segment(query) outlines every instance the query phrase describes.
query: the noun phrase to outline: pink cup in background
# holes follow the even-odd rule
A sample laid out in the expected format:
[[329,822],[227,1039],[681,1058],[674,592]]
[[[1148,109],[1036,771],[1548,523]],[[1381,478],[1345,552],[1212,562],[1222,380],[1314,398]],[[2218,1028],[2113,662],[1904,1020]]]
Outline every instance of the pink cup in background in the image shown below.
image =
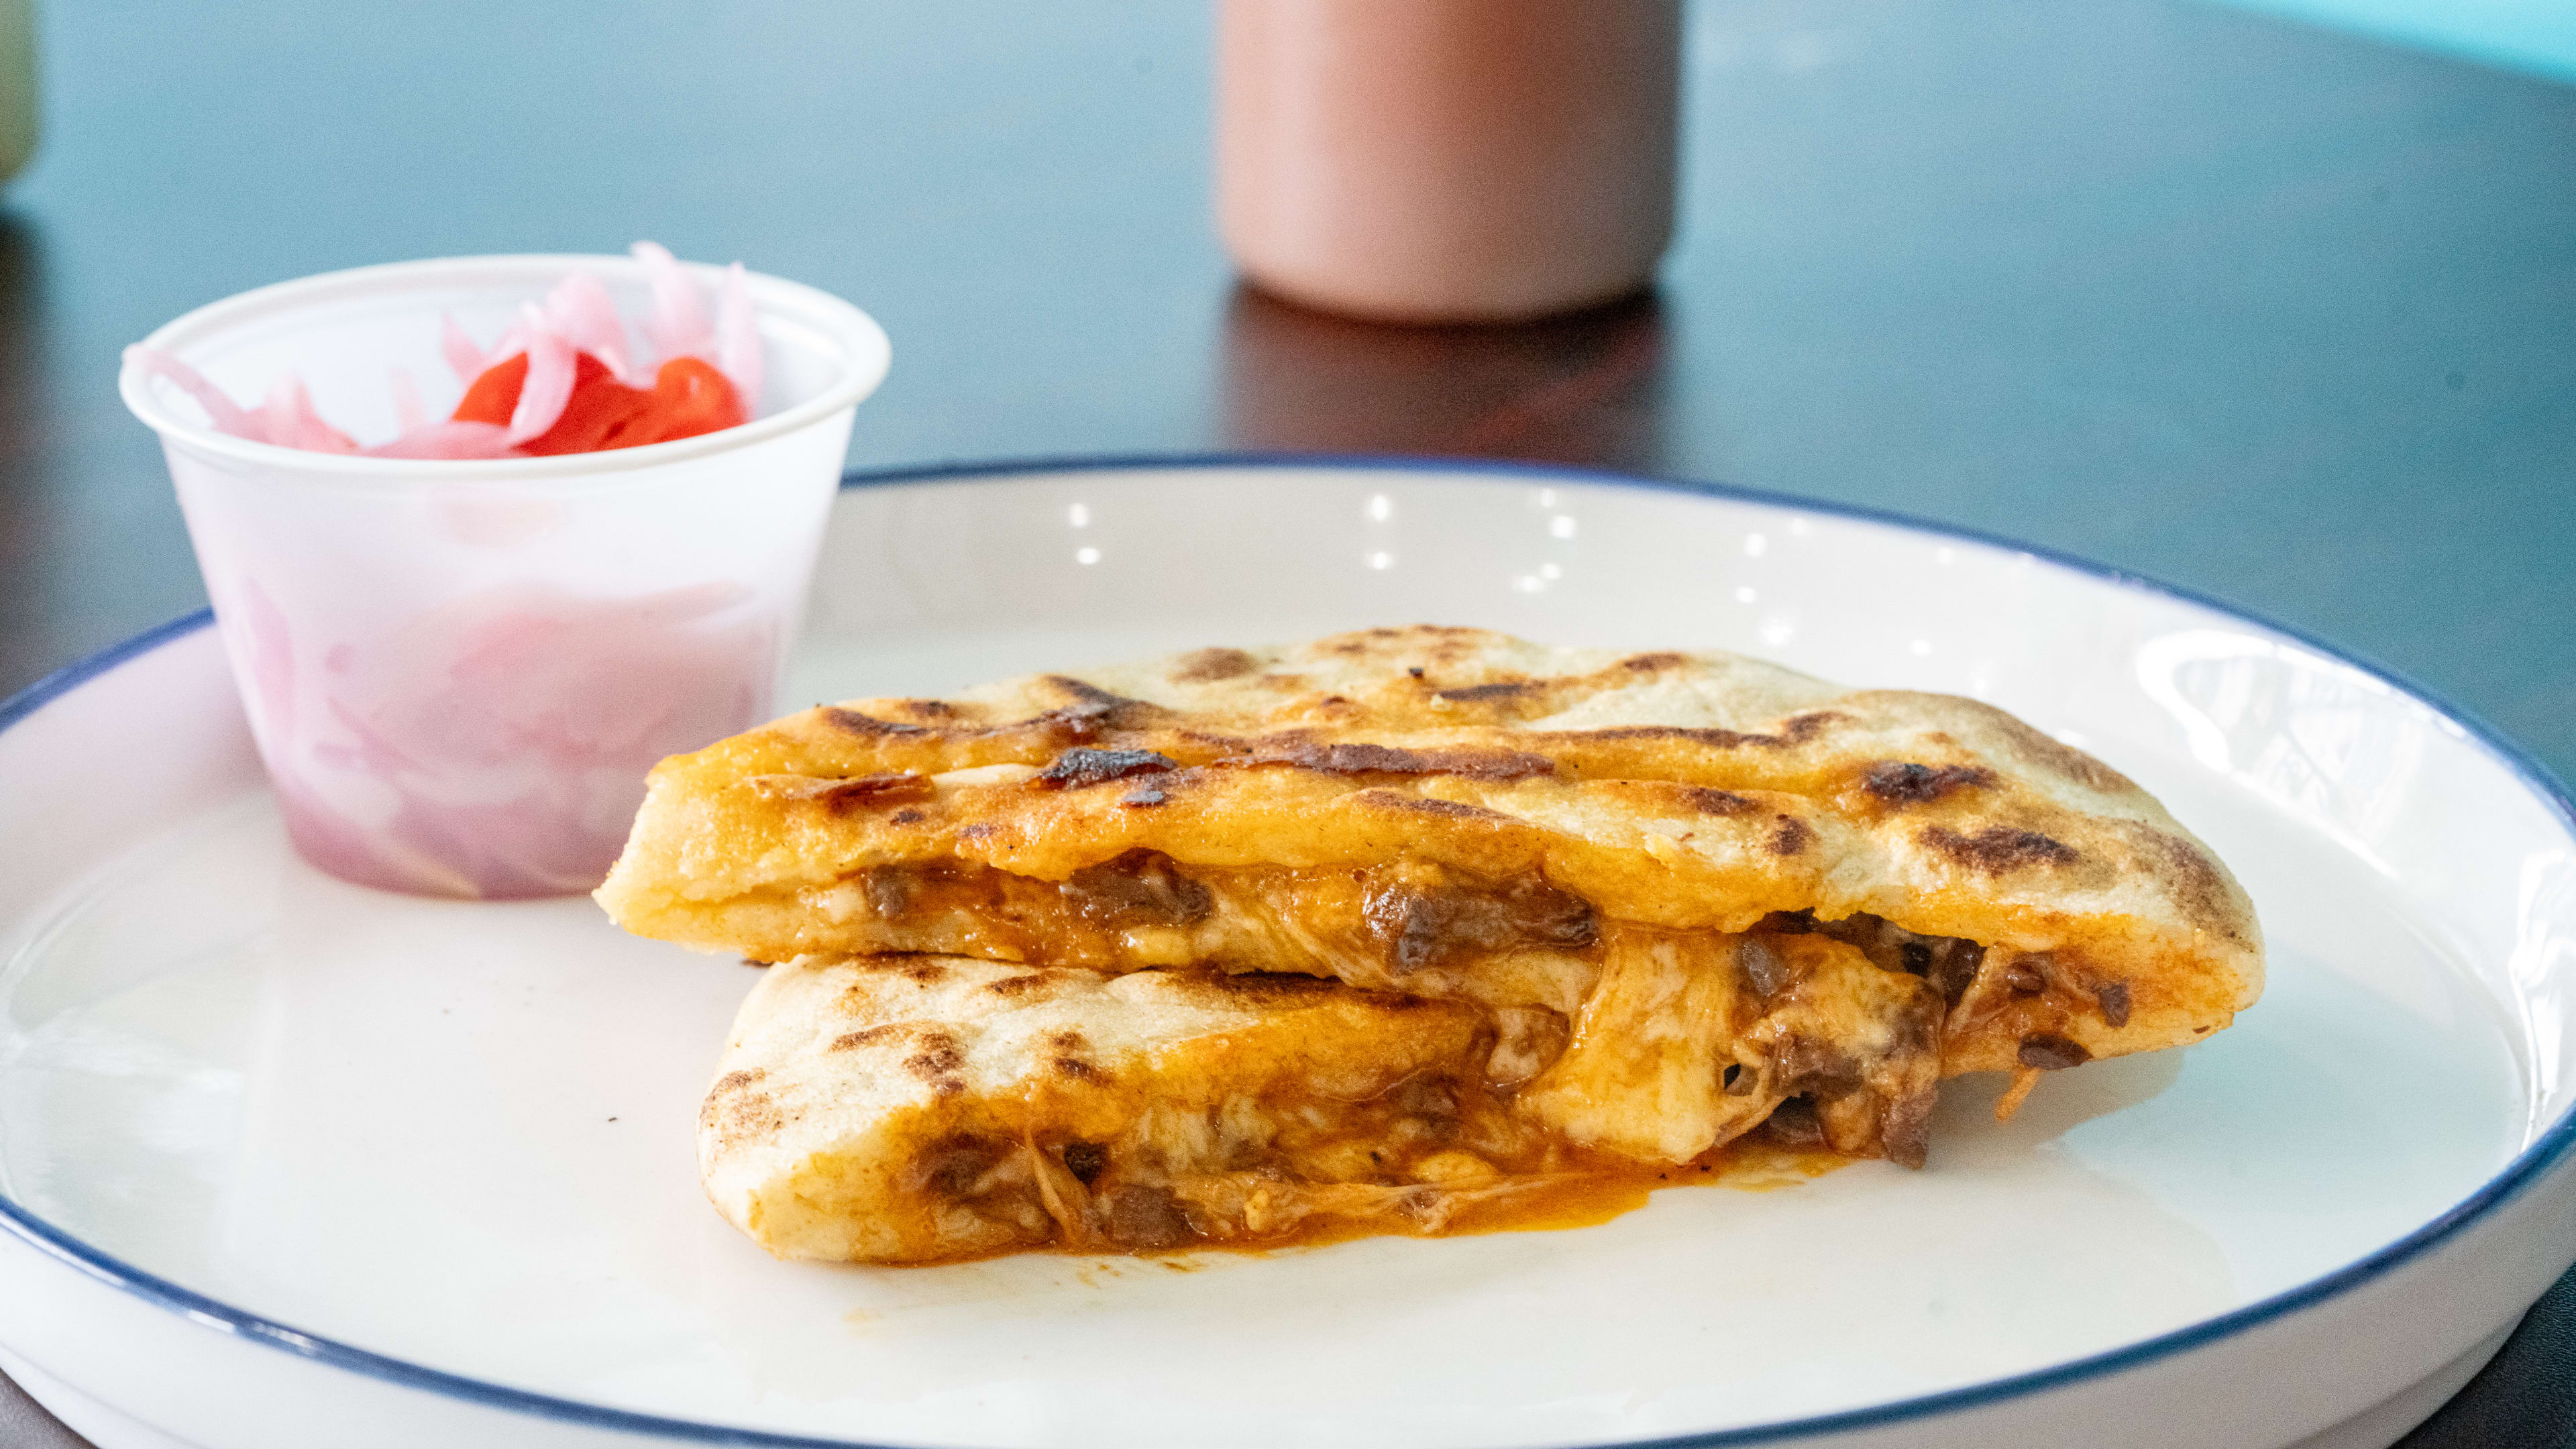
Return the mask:
[[1373,320],[1420,323],[1519,321],[1594,306],[1647,288],[1673,231],[1682,7],[1671,0],[1226,0],[1219,6],[1215,197],[1220,231],[1233,260],[1254,283],[1298,304]]
[[[507,899],[584,892],[597,884],[621,847],[652,764],[770,718],[859,402],[879,384],[891,360],[885,333],[859,309],[815,289],[753,273],[748,279],[764,360],[765,392],[749,425],[648,447],[563,456],[469,461],[390,459],[294,450],[219,433],[181,389],[129,362],[120,383],[129,408],[159,434],[246,710],[294,845],[311,864],[351,882],[418,894]],[[180,357],[237,399],[257,399],[284,373],[305,377],[321,415],[365,441],[396,433],[393,369],[425,382],[449,378],[438,347],[442,311],[486,344],[576,267],[599,278],[630,322],[647,314],[651,297],[641,263],[619,256],[510,256],[412,262],[323,275],[248,292],[190,313],[156,331],[144,345]],[[722,272],[692,265],[690,276],[711,295]]]

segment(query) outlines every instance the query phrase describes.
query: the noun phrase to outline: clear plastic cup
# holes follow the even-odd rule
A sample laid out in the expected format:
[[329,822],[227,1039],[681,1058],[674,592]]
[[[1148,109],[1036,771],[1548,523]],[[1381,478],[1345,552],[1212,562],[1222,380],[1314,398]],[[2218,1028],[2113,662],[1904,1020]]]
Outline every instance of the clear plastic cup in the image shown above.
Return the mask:
[[[644,448],[537,458],[468,461],[387,459],[294,450],[219,433],[179,388],[131,363],[120,377],[124,401],[160,437],[251,726],[296,849],[316,867],[349,881],[416,894],[511,899],[589,891],[620,850],[652,764],[770,717],[843,461],[855,407],[886,374],[890,344],[873,319],[829,294],[757,273],[748,278],[767,379],[752,423]],[[643,267],[625,257],[508,256],[415,262],[327,274],[249,292],[192,312],[154,332],[145,345],[180,357],[237,399],[257,399],[284,373],[305,377],[321,415],[364,441],[396,433],[395,369],[424,384],[450,378],[438,348],[442,311],[487,343],[576,267],[596,275],[631,323],[649,311]],[[691,277],[711,296],[721,273],[691,266]]]

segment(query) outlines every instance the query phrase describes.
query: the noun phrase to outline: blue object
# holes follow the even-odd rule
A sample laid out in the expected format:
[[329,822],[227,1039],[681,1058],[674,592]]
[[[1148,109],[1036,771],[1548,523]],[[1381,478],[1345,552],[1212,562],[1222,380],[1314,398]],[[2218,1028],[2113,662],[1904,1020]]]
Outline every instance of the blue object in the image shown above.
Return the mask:
[[2225,4],[2314,23],[2568,81],[2576,81],[2576,0],[2219,0]]

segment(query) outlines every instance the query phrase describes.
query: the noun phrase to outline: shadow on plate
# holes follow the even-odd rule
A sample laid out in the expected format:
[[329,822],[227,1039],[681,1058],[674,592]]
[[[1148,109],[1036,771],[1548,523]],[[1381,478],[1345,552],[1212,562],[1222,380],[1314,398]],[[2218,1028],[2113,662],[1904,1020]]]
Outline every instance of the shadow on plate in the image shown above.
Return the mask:
[[[2160,1095],[2180,1078],[2185,1064],[2183,1050],[2164,1050],[2088,1063],[2076,1069],[2043,1077],[2010,1123],[1995,1124],[1980,1135],[1988,1142],[2009,1150],[2022,1150],[2056,1140],[2083,1123],[2132,1107]],[[1943,1085],[1941,1113],[1956,1122],[1958,1114],[1969,1113],[1990,1121],[1993,1106],[2012,1079],[2005,1073],[1977,1073]],[[1936,1127],[1933,1151],[1938,1152],[1943,1134]]]

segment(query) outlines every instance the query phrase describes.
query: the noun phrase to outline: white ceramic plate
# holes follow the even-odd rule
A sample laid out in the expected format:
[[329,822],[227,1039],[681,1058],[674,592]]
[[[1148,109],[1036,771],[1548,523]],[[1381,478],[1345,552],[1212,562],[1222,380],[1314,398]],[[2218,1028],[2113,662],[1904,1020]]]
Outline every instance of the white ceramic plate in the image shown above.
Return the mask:
[[585,900],[479,906],[374,895],[303,868],[283,843],[210,630],[184,620],[36,687],[0,722],[0,1360],[108,1447],[878,1442],[985,1446],[1720,1444],[2386,1444],[2467,1377],[2576,1251],[2568,1165],[2576,847],[2567,800],[2511,748],[2332,650],[2174,593],[1996,542],[1779,499],[1494,465],[1220,462],[1068,466],[864,480],[841,498],[793,700],[942,689],[1025,670],[1417,619],[1487,625],[1559,642],[1735,648],[1840,680],[1961,692],[1998,702],[2137,777],[2234,865],[2264,917],[2272,980],[2262,1005],[2206,1045],[2052,1077],[2010,1126],[1991,1121],[1992,1082],[1947,1089],[1927,1171],[1864,1163],[1788,1191],[1682,1188],[1594,1229],[1137,1263],[1044,1256],[895,1272],[773,1263],[714,1216],[693,1177],[693,1112],[749,968],[622,936]]

